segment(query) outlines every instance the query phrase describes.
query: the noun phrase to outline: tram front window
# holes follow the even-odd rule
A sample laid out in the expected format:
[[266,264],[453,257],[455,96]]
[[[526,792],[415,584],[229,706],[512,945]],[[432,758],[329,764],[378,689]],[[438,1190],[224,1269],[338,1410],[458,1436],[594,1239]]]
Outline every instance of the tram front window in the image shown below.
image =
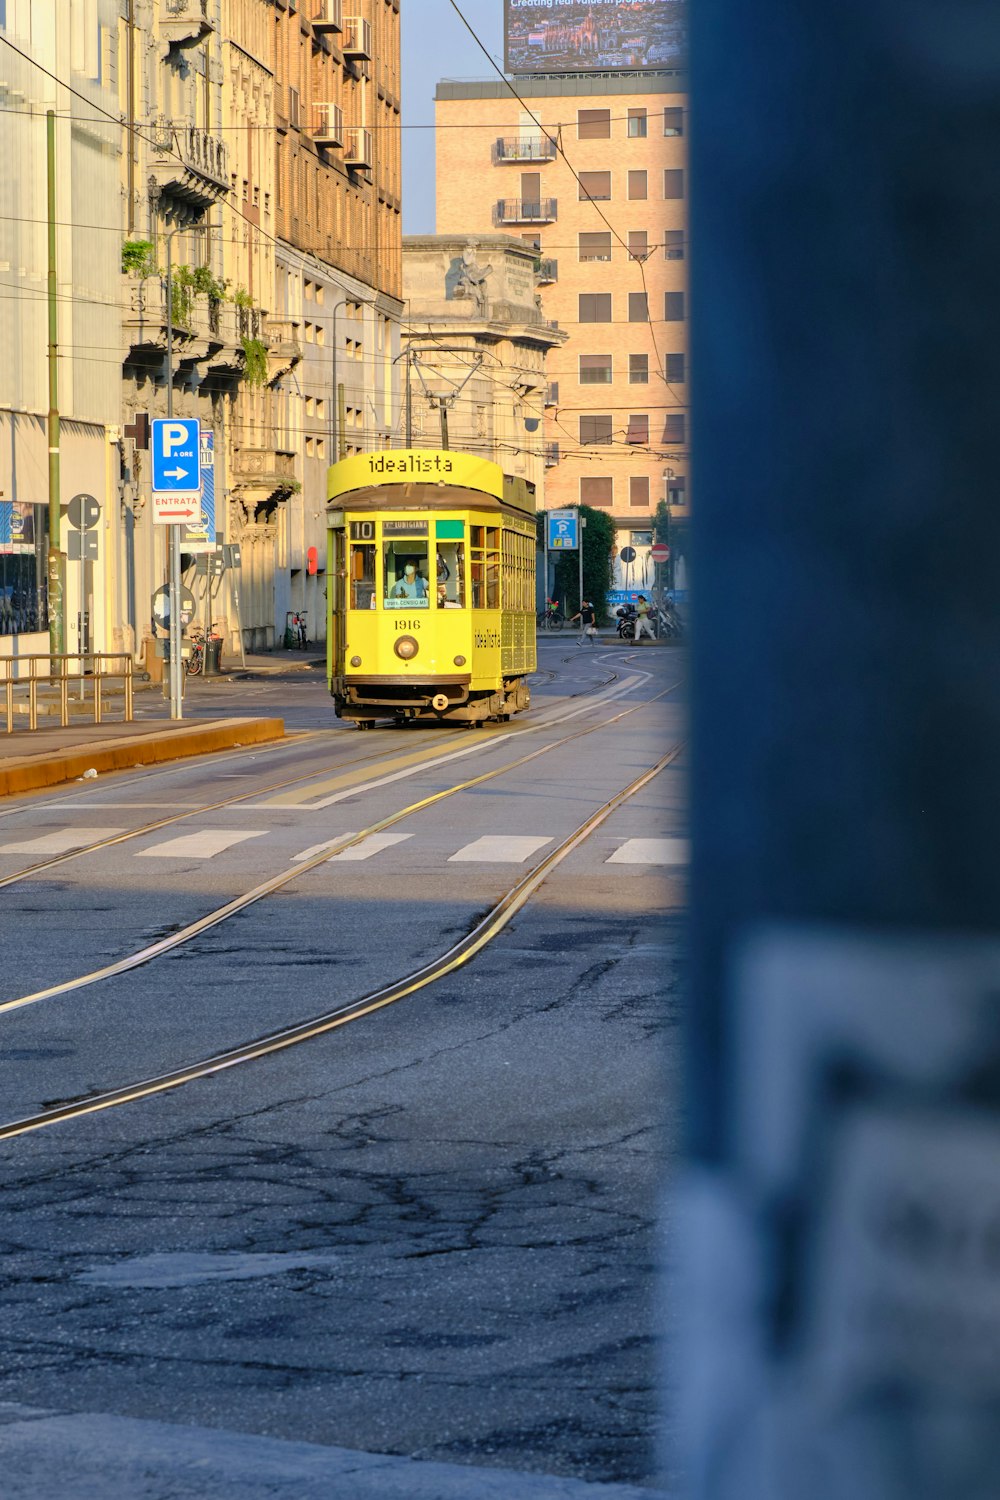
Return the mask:
[[429,606],[428,561],[428,545],[426,541],[407,538],[385,542],[384,550],[385,607],[390,608],[425,608]]
[[465,606],[465,567],[464,544],[460,542],[438,540],[436,552],[436,587],[437,603],[439,607],[460,608]]
[[350,574],[351,586],[351,608],[356,609],[369,609],[374,607],[375,589],[375,571],[376,549],[373,543],[363,545],[352,545]]

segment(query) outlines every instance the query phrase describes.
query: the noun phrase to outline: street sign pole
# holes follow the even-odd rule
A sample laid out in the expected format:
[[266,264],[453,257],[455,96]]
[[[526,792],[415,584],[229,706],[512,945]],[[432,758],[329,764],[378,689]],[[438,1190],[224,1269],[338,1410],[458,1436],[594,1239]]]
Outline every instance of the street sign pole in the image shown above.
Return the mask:
[[[181,579],[179,526],[175,523],[168,528],[169,639],[170,657],[169,666],[170,710],[171,720],[180,720],[182,715],[180,597]],[[173,327],[172,304],[172,239],[174,231],[169,231],[166,237],[166,307],[167,319],[166,364],[166,402],[168,419],[173,418]]]
[[578,567],[579,589],[579,607],[582,611],[584,599],[583,592],[583,578],[584,574],[583,563],[583,532],[587,520],[578,514]]

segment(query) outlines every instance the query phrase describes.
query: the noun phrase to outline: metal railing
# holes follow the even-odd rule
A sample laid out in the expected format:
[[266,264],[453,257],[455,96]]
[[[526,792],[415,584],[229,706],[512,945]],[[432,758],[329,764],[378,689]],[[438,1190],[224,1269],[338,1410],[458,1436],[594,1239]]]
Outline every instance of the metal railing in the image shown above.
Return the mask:
[[39,707],[39,686],[57,687],[60,723],[65,728],[70,721],[70,687],[77,691],[76,701],[85,701],[88,686],[93,690],[93,722],[100,725],[104,720],[104,704],[101,687],[110,680],[122,680],[124,697],[123,722],[132,722],[134,701],[132,656],[128,653],[86,653],[60,655],[40,654],[0,658],[0,685],[3,689],[6,718],[6,733],[14,733],[15,699],[20,695],[27,698],[28,729],[38,729]]

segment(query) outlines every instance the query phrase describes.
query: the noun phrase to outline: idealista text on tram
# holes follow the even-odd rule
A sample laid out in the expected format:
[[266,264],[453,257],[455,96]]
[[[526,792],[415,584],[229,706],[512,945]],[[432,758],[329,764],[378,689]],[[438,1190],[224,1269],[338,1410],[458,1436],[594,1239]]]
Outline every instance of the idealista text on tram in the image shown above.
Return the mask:
[[369,455],[369,470],[374,473],[400,473],[405,474],[452,473],[454,466],[451,458],[439,453],[429,453],[425,456],[421,455],[409,454],[404,457],[394,457],[390,454]]

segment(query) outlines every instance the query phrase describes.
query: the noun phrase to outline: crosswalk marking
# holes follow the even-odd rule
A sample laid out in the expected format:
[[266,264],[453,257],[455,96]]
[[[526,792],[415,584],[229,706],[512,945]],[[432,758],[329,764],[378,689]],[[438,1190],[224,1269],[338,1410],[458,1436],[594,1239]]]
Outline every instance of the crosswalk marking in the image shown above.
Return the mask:
[[94,827],[79,827],[71,829],[61,829],[31,839],[0,846],[0,854],[58,854],[115,836],[124,831],[120,828]]
[[552,841],[550,837],[486,835],[463,847],[450,857],[449,862],[460,862],[519,863],[528,859],[534,852]]
[[214,829],[206,829],[166,841],[147,849],[136,851],[136,857],[176,858],[192,858],[205,859],[213,857],[234,845],[250,839],[265,836],[266,830],[254,831],[238,831]]
[[385,849],[401,843],[413,836],[409,834],[382,832],[367,837],[354,846],[331,857],[330,863],[348,862],[365,860]]
[[608,857],[607,863],[670,865],[675,866],[689,864],[690,845],[688,840],[679,838],[634,838],[626,841]]

